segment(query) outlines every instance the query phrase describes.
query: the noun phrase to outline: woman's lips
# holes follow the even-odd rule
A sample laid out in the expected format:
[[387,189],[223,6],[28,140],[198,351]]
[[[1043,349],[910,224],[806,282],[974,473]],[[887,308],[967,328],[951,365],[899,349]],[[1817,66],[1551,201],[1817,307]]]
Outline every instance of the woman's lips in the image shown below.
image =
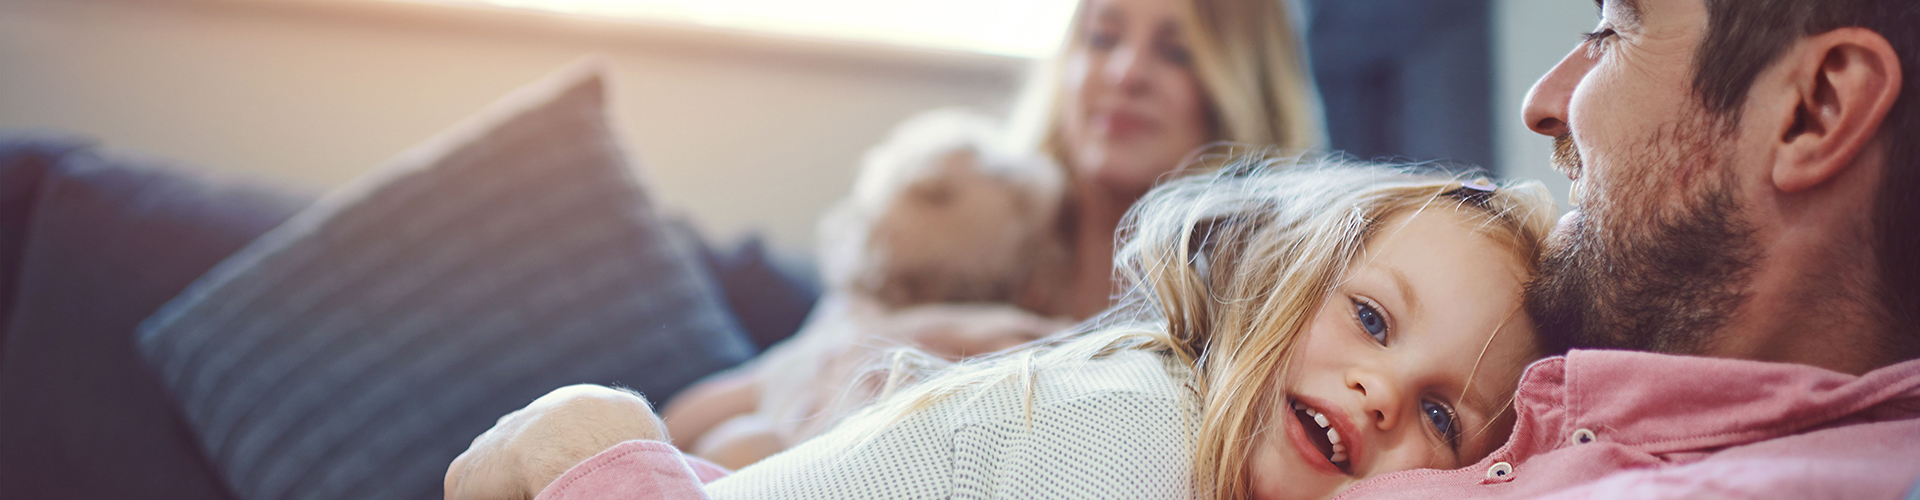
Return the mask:
[[1100,114],[1097,121],[1110,137],[1127,138],[1144,135],[1152,131],[1154,122],[1142,114],[1121,110],[1116,110]]

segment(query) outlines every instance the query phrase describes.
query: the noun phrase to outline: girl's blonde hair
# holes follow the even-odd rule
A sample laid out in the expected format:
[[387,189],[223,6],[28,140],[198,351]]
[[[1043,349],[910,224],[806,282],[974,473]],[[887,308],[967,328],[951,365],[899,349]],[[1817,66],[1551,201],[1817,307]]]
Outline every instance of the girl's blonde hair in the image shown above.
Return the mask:
[[[1239,499],[1248,498],[1247,456],[1278,402],[1270,388],[1279,380],[1301,331],[1383,220],[1424,210],[1452,210],[1467,217],[1474,231],[1510,249],[1530,274],[1556,209],[1544,187],[1536,181],[1507,182],[1490,191],[1464,187],[1461,176],[1426,173],[1414,167],[1361,164],[1332,159],[1279,158],[1228,152],[1197,157],[1217,170],[1172,181],[1152,191],[1129,212],[1115,262],[1127,289],[1117,306],[1068,333],[1016,350],[950,365],[911,351],[897,351],[891,361],[882,400],[849,421],[875,433],[898,419],[947,398],[1012,381],[1032,392],[1035,377],[1044,376],[1048,367],[1098,358],[1123,350],[1157,351],[1191,367],[1202,414],[1195,458],[1195,488],[1202,498]],[[925,382],[908,383],[929,373]]]
[[[1286,0],[1177,0],[1182,5],[1181,25],[1191,57],[1193,71],[1205,92],[1216,141],[1276,147],[1292,151],[1314,150],[1324,144],[1320,104]],[[1014,109],[1013,134],[1062,165],[1071,165],[1060,136],[1063,115],[1069,108],[1060,85],[1068,54],[1085,49],[1081,31],[1086,28],[1087,2],[1082,1],[1072,19],[1061,54],[1037,67]]]

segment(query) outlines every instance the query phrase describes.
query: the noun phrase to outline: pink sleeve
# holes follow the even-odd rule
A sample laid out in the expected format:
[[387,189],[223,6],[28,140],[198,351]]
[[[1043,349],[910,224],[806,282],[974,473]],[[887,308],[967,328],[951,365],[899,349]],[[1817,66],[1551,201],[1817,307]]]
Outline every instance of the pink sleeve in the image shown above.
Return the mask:
[[534,500],[585,500],[651,498],[678,500],[706,500],[702,484],[730,474],[727,470],[704,460],[684,455],[670,444],[656,441],[636,440],[616,445],[573,467],[542,491]]

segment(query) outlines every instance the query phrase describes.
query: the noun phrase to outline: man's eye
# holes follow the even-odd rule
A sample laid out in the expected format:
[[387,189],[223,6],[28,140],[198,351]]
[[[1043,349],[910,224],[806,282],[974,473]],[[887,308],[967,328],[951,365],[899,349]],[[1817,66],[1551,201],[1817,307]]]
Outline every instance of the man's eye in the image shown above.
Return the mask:
[[1613,28],[1604,28],[1599,30],[1583,34],[1584,42],[1588,44],[1594,49],[1604,49],[1608,41],[1618,33]]
[[1460,430],[1458,429],[1456,415],[1453,410],[1444,404],[1430,401],[1422,401],[1422,412],[1434,428],[1449,444],[1457,449],[1458,445]]
[[1385,317],[1374,307],[1368,303],[1356,300],[1356,317],[1361,327],[1375,340],[1383,346],[1387,343],[1388,328]]

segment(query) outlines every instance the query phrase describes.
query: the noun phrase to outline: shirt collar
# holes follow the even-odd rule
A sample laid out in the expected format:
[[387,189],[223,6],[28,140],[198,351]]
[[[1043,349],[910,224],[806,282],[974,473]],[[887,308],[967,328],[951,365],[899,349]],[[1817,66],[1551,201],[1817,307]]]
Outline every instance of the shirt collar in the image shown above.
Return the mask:
[[1620,351],[1575,351],[1564,357],[1547,358],[1530,366],[1520,384],[1515,405],[1519,417],[1510,443],[1488,459],[1517,462],[1560,447],[1579,430],[1586,430],[1601,439],[1654,454],[1719,448],[1790,435],[1852,417],[1870,414],[1877,419],[1920,418],[1920,360],[1908,361],[1856,376],[1804,365]]

